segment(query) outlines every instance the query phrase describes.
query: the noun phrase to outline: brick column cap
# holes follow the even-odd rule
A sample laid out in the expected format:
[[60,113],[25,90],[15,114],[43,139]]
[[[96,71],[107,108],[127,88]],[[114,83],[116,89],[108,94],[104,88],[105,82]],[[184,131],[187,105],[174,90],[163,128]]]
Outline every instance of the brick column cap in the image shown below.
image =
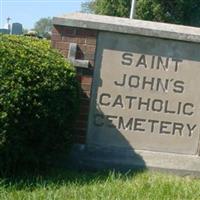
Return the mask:
[[66,26],[70,27],[74,27],[104,31],[109,31],[113,32],[133,34],[151,37],[155,37],[169,39],[179,40],[193,42],[200,43],[200,28],[178,25],[163,23],[154,22],[139,20],[124,18],[107,16],[90,14],[82,13],[72,13],[61,16],[53,18],[53,24],[56,25]]

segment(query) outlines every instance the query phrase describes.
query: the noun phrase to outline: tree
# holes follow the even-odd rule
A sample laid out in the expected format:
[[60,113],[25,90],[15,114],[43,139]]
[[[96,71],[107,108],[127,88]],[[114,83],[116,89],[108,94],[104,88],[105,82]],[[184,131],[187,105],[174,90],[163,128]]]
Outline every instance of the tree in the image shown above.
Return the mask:
[[38,35],[49,39],[50,35],[51,32],[53,27],[52,18],[48,17],[49,18],[42,18],[38,21],[35,24],[34,29],[38,34]]
[[29,30],[25,28],[23,28],[23,34],[27,34]]
[[[196,26],[200,26],[200,0],[167,0],[169,1],[163,0],[137,0],[136,9],[136,18],[146,20],[173,23],[179,24]],[[82,8],[86,8],[93,13],[107,15],[123,17],[128,17],[130,12],[131,4],[131,0],[94,0],[83,4]]]
[[94,0],[82,4],[82,9],[83,13],[85,11],[97,14],[104,15],[116,16],[123,17],[128,17],[129,15],[131,4],[131,0]]
[[95,3],[97,2],[93,1],[91,1],[87,2],[81,3],[81,11],[85,13],[95,13]]
[[161,0],[138,0],[137,3],[137,14],[138,18],[146,20],[158,21],[172,23],[179,24],[196,26],[200,26],[200,1],[198,0],[167,0],[169,1]]

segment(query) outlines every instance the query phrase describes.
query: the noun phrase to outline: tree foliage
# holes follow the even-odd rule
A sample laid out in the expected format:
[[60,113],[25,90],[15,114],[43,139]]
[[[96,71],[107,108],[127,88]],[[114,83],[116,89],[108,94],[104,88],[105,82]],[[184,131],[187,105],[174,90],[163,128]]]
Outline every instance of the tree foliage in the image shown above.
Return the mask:
[[85,11],[97,14],[104,15],[116,16],[123,17],[128,17],[129,15],[131,5],[131,1],[129,0],[97,0],[88,2],[82,4],[82,10]]
[[49,18],[42,18],[38,21],[35,24],[34,29],[38,34],[40,36],[44,37],[48,39],[50,38],[50,34],[52,30],[53,27],[52,18],[48,17]]
[[[139,19],[155,21],[172,23],[179,24],[196,26],[200,26],[200,0],[137,0],[136,5],[136,18]],[[128,17],[130,12],[131,4],[131,0],[95,0],[82,4],[83,11],[86,10],[98,14],[123,17]]]
[[200,26],[200,1],[198,0],[171,0],[167,1],[163,0],[138,0],[137,3],[137,15],[139,19],[164,22],[179,24],[196,26]]

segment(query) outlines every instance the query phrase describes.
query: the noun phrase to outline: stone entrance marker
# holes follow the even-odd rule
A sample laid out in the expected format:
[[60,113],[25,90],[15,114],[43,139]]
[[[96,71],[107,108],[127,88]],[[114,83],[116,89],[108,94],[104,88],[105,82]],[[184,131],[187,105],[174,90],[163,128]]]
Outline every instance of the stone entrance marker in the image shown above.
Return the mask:
[[[194,155],[198,154],[199,134],[200,129],[199,125],[200,115],[200,90],[198,91],[197,86],[200,85],[200,56],[199,45],[191,44],[178,41],[168,41],[163,39],[124,35],[113,33],[99,32],[96,60],[96,66],[94,78],[92,101],[90,113],[88,136],[88,144],[99,145],[103,147],[113,146],[121,148],[127,148],[127,141],[130,149],[154,151]],[[116,136],[116,129],[121,137]]]
[[97,168],[112,168],[119,169],[146,168],[156,168],[181,172],[200,173],[200,167],[200,91],[200,29],[196,28],[159,23],[110,17],[78,14],[55,19],[56,23],[62,25],[83,28],[94,29],[98,31],[94,73],[93,77],[92,92],[88,125],[86,148],[82,156],[81,164],[88,167]]

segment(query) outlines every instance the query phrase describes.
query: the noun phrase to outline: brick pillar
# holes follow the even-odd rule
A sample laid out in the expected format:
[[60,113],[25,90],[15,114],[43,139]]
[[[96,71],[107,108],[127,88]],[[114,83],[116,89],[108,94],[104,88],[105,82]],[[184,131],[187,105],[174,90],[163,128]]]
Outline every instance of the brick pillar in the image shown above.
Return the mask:
[[69,49],[69,43],[77,43],[78,46],[76,55],[76,59],[89,60],[89,67],[88,69],[76,67],[77,69],[77,78],[80,83],[81,87],[81,94],[80,111],[79,116],[75,125],[74,132],[74,138],[76,143],[84,144],[85,143],[87,127],[89,110],[89,106],[92,80],[94,65],[94,58],[96,46],[96,42],[97,32],[96,30],[86,29],[80,28],[55,25],[52,32],[52,46],[60,51],[63,56],[67,58]]

